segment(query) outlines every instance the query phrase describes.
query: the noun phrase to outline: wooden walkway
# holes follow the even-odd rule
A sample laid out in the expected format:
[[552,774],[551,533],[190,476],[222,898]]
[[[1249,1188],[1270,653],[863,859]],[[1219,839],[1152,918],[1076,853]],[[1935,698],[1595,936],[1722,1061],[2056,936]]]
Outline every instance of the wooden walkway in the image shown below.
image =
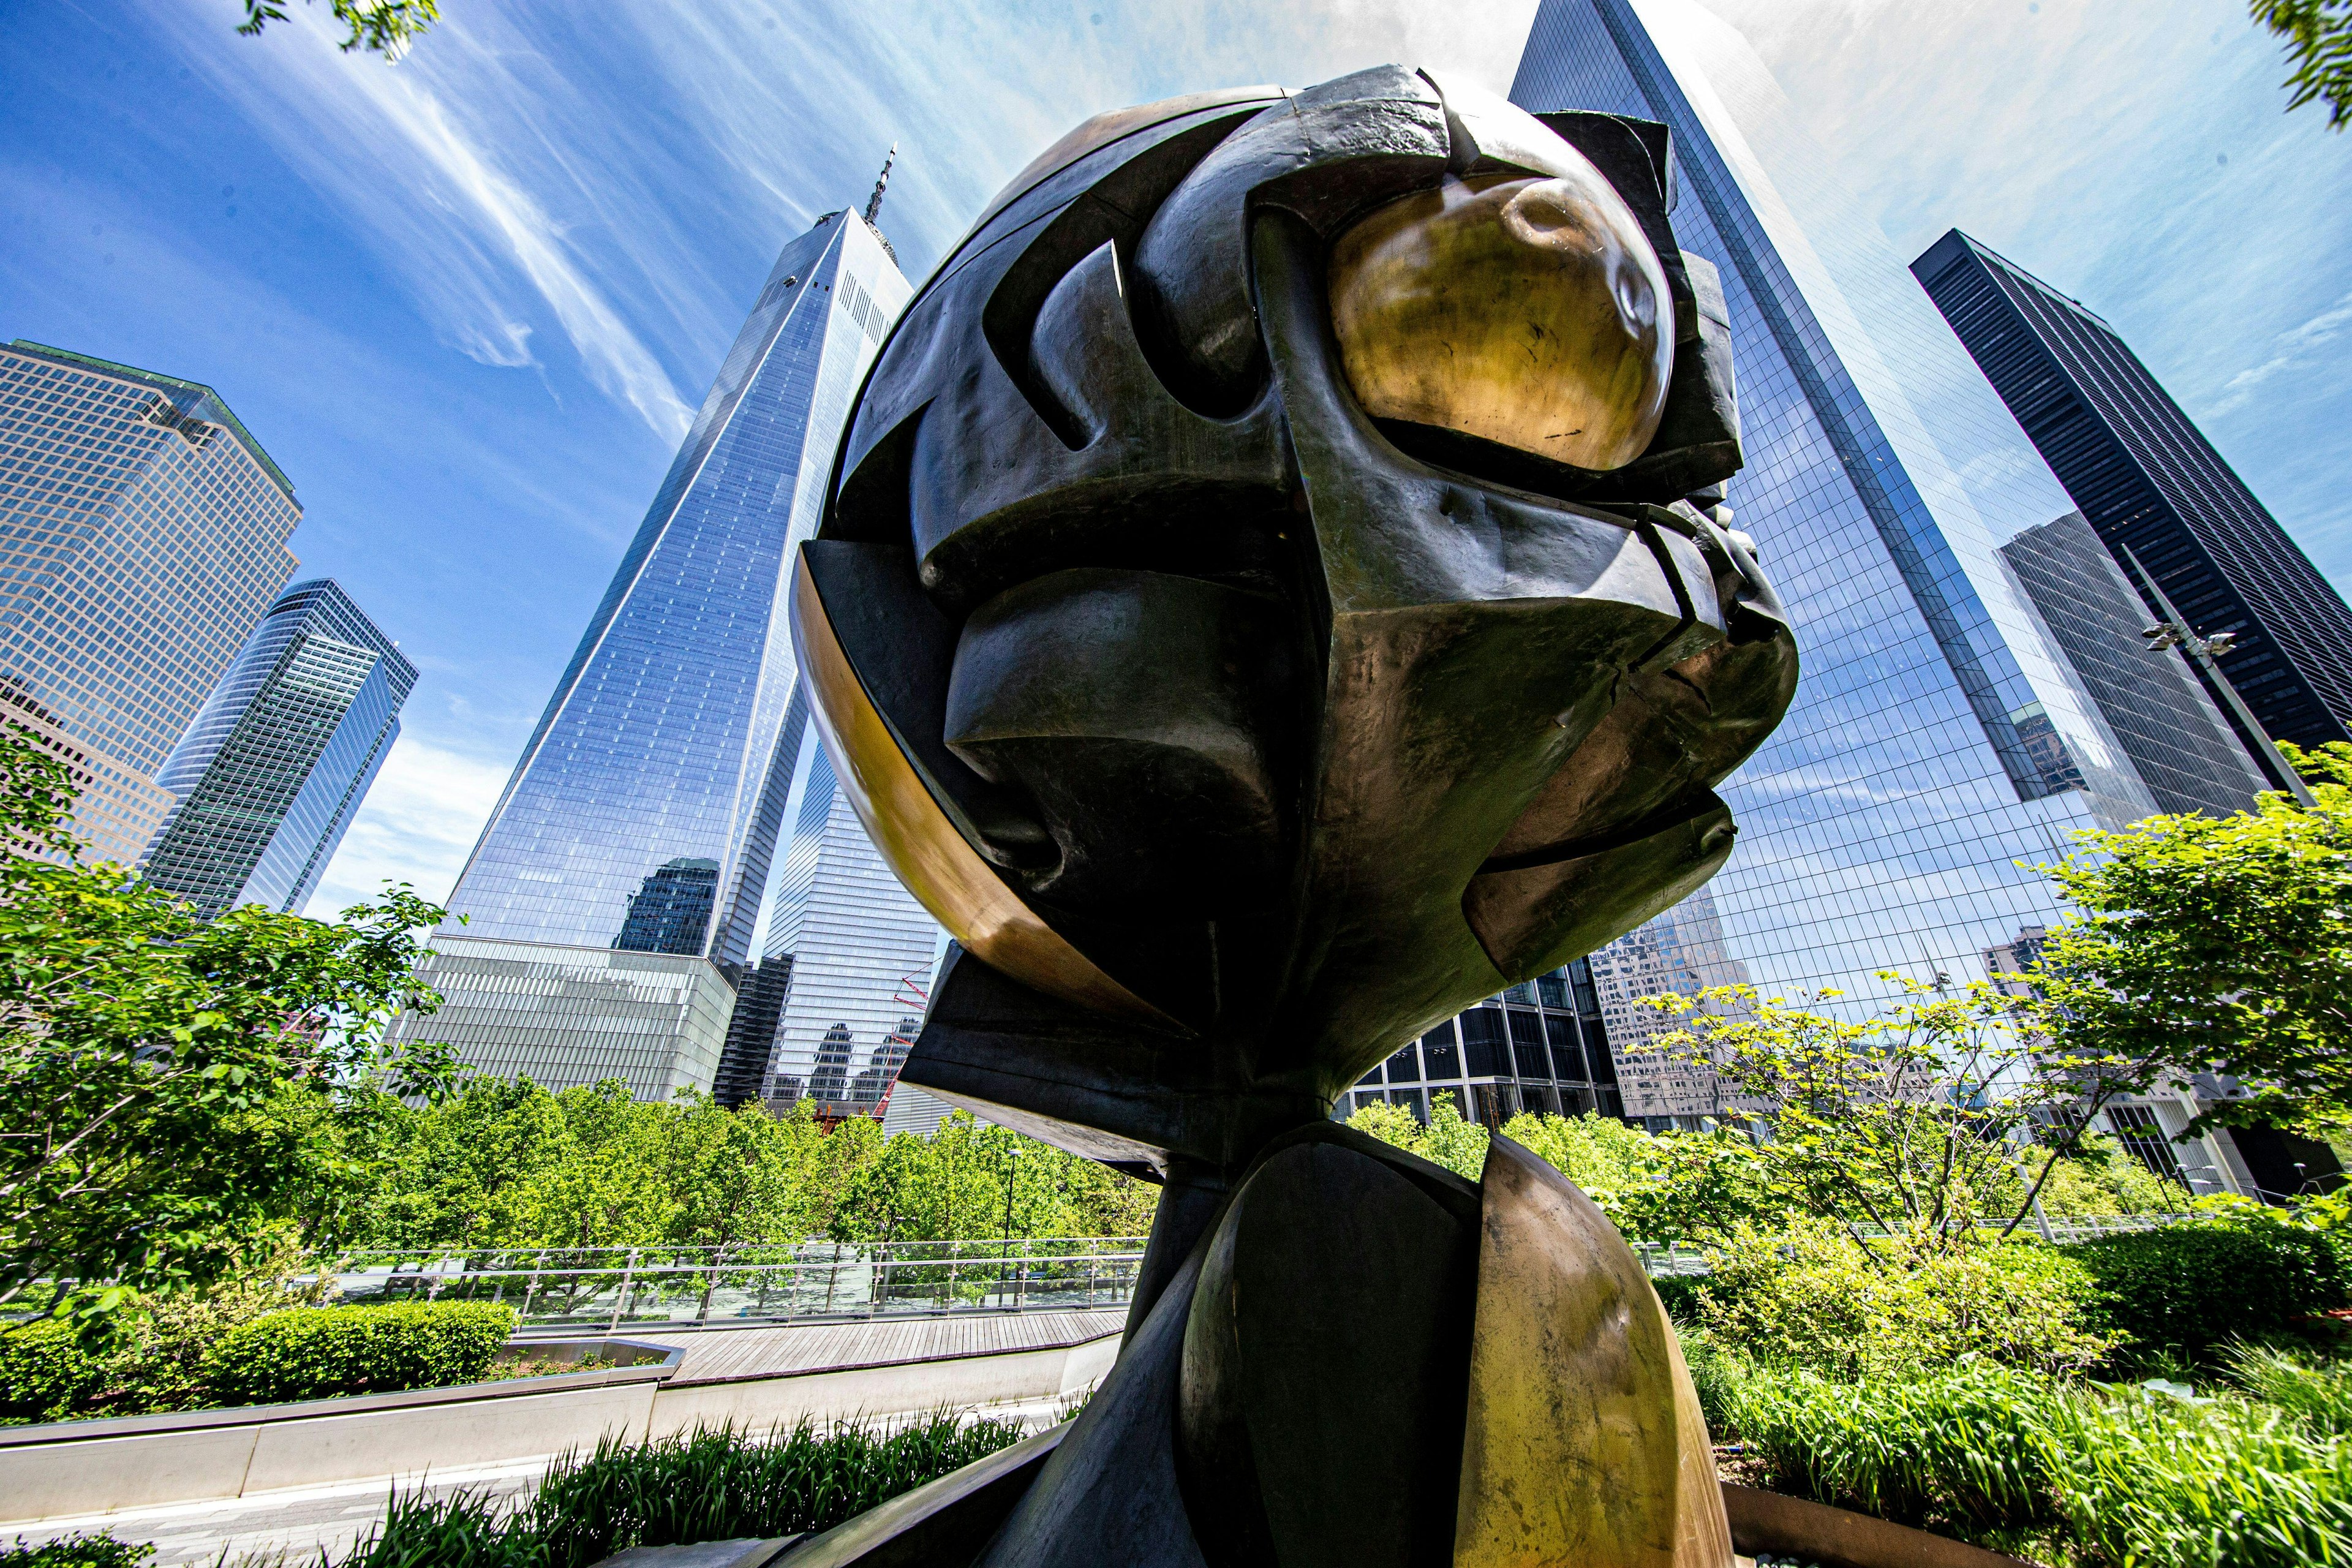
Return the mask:
[[1124,1309],[1002,1313],[974,1311],[926,1319],[881,1319],[860,1321],[693,1332],[665,1340],[659,1330],[642,1331],[628,1337],[676,1344],[686,1351],[685,1359],[666,1385],[670,1387],[1069,1347],[1118,1332],[1125,1327]]

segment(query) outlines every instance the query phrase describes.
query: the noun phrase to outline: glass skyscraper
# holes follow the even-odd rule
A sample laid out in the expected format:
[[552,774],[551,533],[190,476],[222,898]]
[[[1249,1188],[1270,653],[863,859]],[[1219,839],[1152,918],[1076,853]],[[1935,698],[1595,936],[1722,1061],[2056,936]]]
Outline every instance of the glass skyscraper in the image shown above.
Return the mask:
[[285,545],[301,514],[291,483],[214,390],[192,382],[19,340],[0,350],[0,681],[10,716],[67,758],[84,791],[75,824],[98,858],[134,863],[173,804],[157,778],[167,758],[297,563]]
[[[2029,868],[2064,852],[2070,831],[2145,816],[2156,804],[2122,746],[1999,562],[2000,543],[2071,509],[2066,497],[1880,234],[1835,184],[1769,73],[1735,30],[1688,0],[1542,0],[1510,97],[1531,111],[1603,110],[1665,122],[1674,137],[1675,226],[1684,246],[1720,268],[1733,328],[1746,466],[1729,485],[1729,502],[1788,605],[1804,664],[1793,708],[1775,733],[1722,789],[1740,828],[1733,858],[1703,897],[1592,956],[1601,994],[1634,995],[1661,975],[1744,977],[1775,995],[1839,988],[1853,1007],[1887,993],[1875,972],[1972,978],[1988,947],[2060,916],[2048,883]],[[1675,1114],[1643,1103],[1626,1084],[1629,1114]]]
[[296,912],[308,901],[398,733],[397,713],[415,683],[416,668],[331,579],[296,584],[271,606],[161,771],[160,783],[176,800],[142,862],[142,877],[212,918],[246,902]]
[[1913,270],[2108,549],[2131,551],[2199,635],[2234,632],[2237,647],[2216,661],[2270,735],[2309,746],[2352,738],[2352,611],[2109,325],[2094,312],[1955,229],[1913,262]]
[[[823,1088],[846,1106],[877,1043],[897,1026],[903,973],[927,983],[938,929],[889,874],[836,791],[797,689],[785,601],[797,545],[813,534],[849,401],[910,289],[877,226],[880,187],[865,213],[830,213],[783,248],[491,816],[449,902],[466,937],[531,947],[541,957],[499,949],[498,962],[563,965],[579,948],[655,953],[701,963],[733,984],[757,980],[754,1013],[730,1037],[730,1009],[681,1006],[677,1026],[703,1032],[675,1045],[691,1072],[631,1076],[656,1092],[725,1080],[730,1099],[772,1088],[771,1057],[808,1033],[802,1068],[784,1074],[791,1093]],[[519,1070],[528,1053],[494,1047],[499,1028],[523,1029],[515,1010],[478,1020],[445,1009],[425,1030],[467,1040],[467,1058],[490,1070]],[[596,1064],[582,1060],[563,1069],[579,1081],[593,1080]],[[920,947],[919,964],[901,963],[900,946]],[[818,1079],[821,1043],[835,1069]]]

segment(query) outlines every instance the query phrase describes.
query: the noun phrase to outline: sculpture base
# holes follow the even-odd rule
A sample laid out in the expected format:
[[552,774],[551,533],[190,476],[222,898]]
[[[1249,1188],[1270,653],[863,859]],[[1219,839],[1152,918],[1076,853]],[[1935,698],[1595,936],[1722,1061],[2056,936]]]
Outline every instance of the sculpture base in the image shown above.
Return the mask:
[[[952,1476],[806,1545],[792,1565],[920,1563],[938,1568],[1410,1568],[1576,1563],[1581,1568],[1730,1568],[1732,1544],[1704,1423],[1671,1329],[1638,1261],[1591,1201],[1541,1160],[1496,1136],[1480,1184],[1346,1129],[1320,1122],[1276,1140],[1233,1188],[1145,1311],[1112,1372],[1076,1422],[987,1461],[998,1468],[920,1503]],[[1018,1474],[1019,1497],[998,1513]]]

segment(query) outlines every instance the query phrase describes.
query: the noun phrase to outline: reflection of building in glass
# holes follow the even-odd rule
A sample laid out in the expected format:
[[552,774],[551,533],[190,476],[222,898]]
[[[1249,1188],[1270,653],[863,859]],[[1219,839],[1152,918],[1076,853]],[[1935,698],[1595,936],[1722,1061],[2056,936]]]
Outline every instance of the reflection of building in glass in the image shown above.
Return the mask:
[[1404,1045],[1339,1099],[1333,1114],[1343,1119],[1363,1106],[1383,1100],[1407,1108],[1425,1121],[1433,1098],[1450,1098],[1464,1117],[1495,1129],[1521,1112],[1621,1115],[1616,1072],[1591,967],[1583,959],[1530,983],[1515,986]]
[[86,783],[74,823],[96,858],[134,864],[173,803],[156,775],[297,563],[285,545],[301,513],[289,481],[214,391],[195,383],[21,341],[0,349],[0,679],[12,716],[36,715],[27,728],[79,753],[68,763]]
[[[756,938],[779,833],[806,780],[811,734],[786,629],[791,568],[799,543],[813,535],[849,399],[909,290],[869,212],[829,214],[783,248],[490,817],[449,902],[472,935],[602,948],[620,931],[626,949],[646,926],[661,950],[739,971],[763,948]],[[695,861],[714,867],[698,932],[684,905],[703,897],[699,873],[654,891],[675,908],[642,918],[650,868],[678,868]],[[766,945],[766,957],[793,952],[786,1014],[825,968],[813,953]],[[914,903],[890,881],[887,894],[909,910]]]
[[[2040,924],[2022,927],[2011,941],[1989,946],[1984,954],[1984,967],[1988,977],[2029,975],[2041,961],[2049,941],[2048,928]],[[1996,981],[2005,992],[2024,996],[2038,994],[2030,980]]]
[[776,1027],[790,984],[793,961],[790,955],[763,959],[742,977],[711,1093],[719,1105],[730,1108],[762,1096]]
[[870,1055],[867,1066],[858,1073],[851,1086],[850,1100],[857,1113],[887,1118],[887,1105],[897,1089],[897,1077],[922,1026],[920,1016],[904,1016]]
[[493,1078],[529,1077],[551,1091],[619,1078],[636,1099],[657,1100],[712,1085],[735,999],[715,966],[695,957],[563,944],[520,942],[446,932],[437,933],[419,975],[445,999],[434,1015],[404,1014],[392,1030],[393,1039],[441,1041],[456,1047],[463,1060]]
[[[2106,1100],[2092,1125],[2115,1136],[2123,1148],[2157,1175],[2199,1196],[2229,1192],[2277,1203],[2302,1192],[2330,1189],[2343,1181],[2337,1160],[2329,1147],[2267,1128],[2212,1129],[2193,1138],[2182,1136],[2192,1119],[2242,1092],[2236,1081],[2201,1073],[2186,1082],[2174,1080],[2147,1094],[2122,1094]],[[2011,940],[1989,947],[1982,957],[1989,975],[2027,975],[2042,960],[2051,943],[2051,931],[2042,925],[2023,926]],[[2003,989],[2021,997],[2037,994],[2033,983],[2021,979],[1996,981]]]
[[698,955],[703,948],[713,908],[720,867],[716,860],[700,858],[678,858],[666,863],[646,878],[638,891],[632,895],[622,930],[611,945],[620,950]]
[[2032,863],[2052,859],[2073,828],[2129,822],[2155,809],[2146,785],[2000,565],[1997,545],[2068,508],[2064,494],[1885,240],[1830,178],[1777,84],[1738,33],[1691,0],[1542,0],[1510,96],[1534,111],[1592,109],[1665,121],[1672,131],[1680,243],[1720,268],[1734,336],[1746,460],[1728,498],[1787,605],[1805,664],[1792,710],[1773,735],[1722,788],[1740,828],[1732,859],[1709,886],[1708,947],[1768,994],[1790,996],[1832,987],[1869,1008],[1886,992],[1877,971],[1971,975],[1985,948],[2027,922],[2054,923],[2059,907]]
[[249,901],[297,912],[307,903],[398,733],[397,713],[415,681],[417,670],[332,580],[298,584],[279,597],[231,666],[161,772],[159,781],[177,800],[142,860],[143,878],[211,918]]
[[2090,310],[1954,229],[1911,264],[1914,271],[2102,541],[2115,552],[2129,548],[2199,635],[2234,632],[2238,646],[2218,660],[2260,723],[2274,737],[2314,745],[2352,737],[2352,610],[2108,324]]
[[[803,753],[794,773],[787,817],[792,826],[772,890],[763,952],[793,956],[793,981],[774,1031],[767,1099],[781,1103],[802,1092],[819,1101],[821,1114],[880,1116],[906,1051],[908,1017],[919,1021],[945,936],[884,863],[836,781],[814,726],[804,726]],[[820,1077],[820,1063],[838,1048],[865,1064],[854,1077]]]
[[853,1046],[851,1035],[845,1025],[836,1024],[828,1027],[814,1053],[812,1072],[807,1084],[806,1096],[823,1105],[841,1103],[846,1100],[848,1066]]
[[1704,888],[1673,910],[1595,952],[1590,962],[1609,1039],[1615,1053],[1625,1116],[1662,1125],[1696,1126],[1698,1118],[1716,1116],[1729,1108],[1716,1074],[1707,1067],[1650,1046],[1651,1040],[1681,1026],[1674,1016],[1640,1005],[1640,998],[1668,994],[1693,995],[1706,989],[1749,983],[1748,971],[1726,951],[1722,924],[1710,893]]
[[2001,547],[2000,553],[2164,812],[2224,815],[2250,808],[2254,794],[2269,786],[2179,648],[2152,651],[2139,636],[2150,615],[2114,559],[2078,510],[2024,531]]

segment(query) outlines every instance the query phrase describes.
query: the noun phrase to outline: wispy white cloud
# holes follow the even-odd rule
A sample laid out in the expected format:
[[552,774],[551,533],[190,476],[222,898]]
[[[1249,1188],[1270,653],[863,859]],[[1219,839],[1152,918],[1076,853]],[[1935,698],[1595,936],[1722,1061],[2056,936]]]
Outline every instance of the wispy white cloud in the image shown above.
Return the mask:
[[404,732],[392,752],[305,911],[320,919],[380,892],[385,881],[408,882],[427,899],[446,898],[509,773],[508,766],[468,757]]
[[2338,355],[2316,355],[2312,352],[2336,341],[2352,325],[2352,293],[2347,293],[2332,306],[2274,338],[2272,357],[2232,375],[2201,413],[2210,417],[2223,416],[2252,401],[2258,392],[2274,378],[2293,371],[2319,369],[2324,360],[2332,367]]
[[[663,367],[600,286],[551,203],[565,195],[563,184],[510,162],[512,150],[533,146],[506,117],[527,117],[545,95],[478,37],[456,28],[398,67],[341,55],[314,12],[299,9],[288,26],[231,52],[207,37],[190,51],[285,158],[376,237],[404,287],[420,301],[447,342],[483,364],[532,365],[530,301],[553,316],[594,385],[630,406],[658,437],[673,441],[682,435],[690,416]],[[169,5],[167,24],[190,32],[212,21]]]

